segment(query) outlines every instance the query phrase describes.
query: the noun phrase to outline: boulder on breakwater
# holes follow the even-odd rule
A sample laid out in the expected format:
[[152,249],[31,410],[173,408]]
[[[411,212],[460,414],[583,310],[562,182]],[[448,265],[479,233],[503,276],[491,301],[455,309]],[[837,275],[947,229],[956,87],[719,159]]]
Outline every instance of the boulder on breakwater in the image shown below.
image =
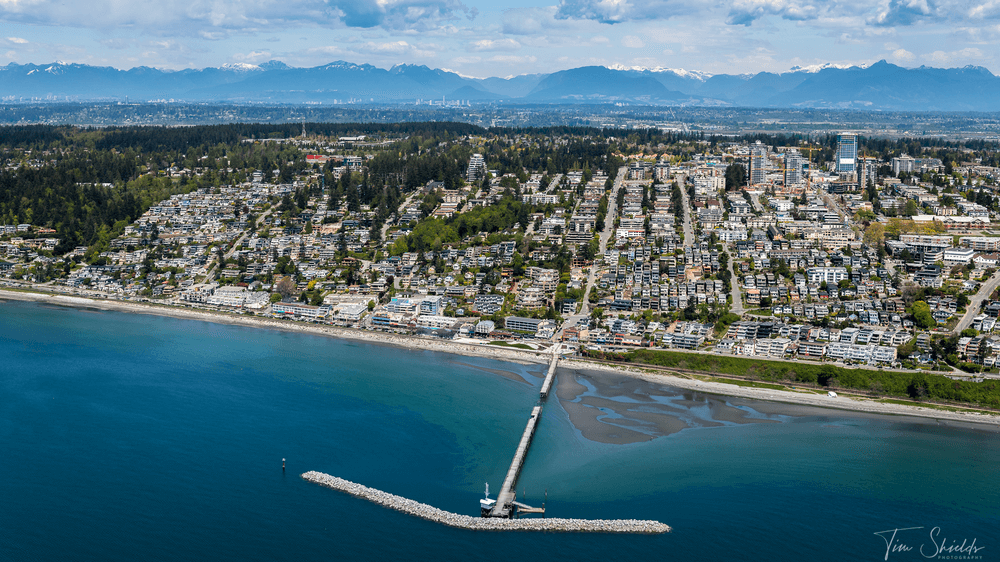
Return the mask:
[[512,531],[516,530],[531,531],[622,533],[657,534],[670,532],[671,528],[667,525],[657,521],[645,520],[596,520],[553,518],[508,519],[475,517],[448,512],[422,503],[316,471],[311,471],[300,475],[303,479],[322,486],[343,492],[404,513],[449,526],[472,530],[493,531]]

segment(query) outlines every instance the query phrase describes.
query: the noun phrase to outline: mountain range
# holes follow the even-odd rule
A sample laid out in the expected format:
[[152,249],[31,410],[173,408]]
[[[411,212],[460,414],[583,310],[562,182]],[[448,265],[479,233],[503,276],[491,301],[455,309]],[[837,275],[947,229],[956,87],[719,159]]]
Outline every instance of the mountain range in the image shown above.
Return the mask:
[[0,68],[0,101],[7,103],[31,101],[168,100],[194,102],[270,103],[284,104],[365,102],[392,103],[439,100],[525,104],[621,103],[655,105],[698,105],[779,108],[829,108],[916,111],[1000,111],[1000,79],[985,68],[972,66],[946,69],[927,67],[905,68],[882,61],[868,66],[795,68],[787,72],[732,75],[659,68],[589,66],[543,74],[481,79],[419,65],[398,65],[389,69],[341,61],[310,68],[291,67],[278,60],[258,65],[240,64],[221,67],[172,71],[140,66],[129,70],[58,62],[44,65],[10,63]]

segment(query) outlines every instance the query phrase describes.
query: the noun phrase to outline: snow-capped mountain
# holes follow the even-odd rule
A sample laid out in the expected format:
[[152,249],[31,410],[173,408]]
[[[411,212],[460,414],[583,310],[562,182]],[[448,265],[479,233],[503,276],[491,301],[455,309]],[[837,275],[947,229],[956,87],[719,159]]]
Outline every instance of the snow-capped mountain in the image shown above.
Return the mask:
[[139,66],[128,70],[60,62],[40,65],[11,63],[0,68],[0,97],[9,102],[40,100],[163,99],[190,101],[298,103],[358,99],[380,103],[411,102],[417,99],[456,99],[513,103],[597,103],[624,102],[655,105],[698,104],[761,107],[857,107],[888,110],[1000,111],[1000,79],[985,68],[972,66],[948,69],[924,67],[904,68],[882,61],[866,66],[850,66],[832,63],[792,68],[788,72],[730,75],[671,68],[614,65],[610,67],[590,66],[543,74],[481,79],[420,65],[402,64],[388,69],[340,60],[312,68],[295,68],[277,60],[259,64],[231,63],[222,67],[171,71]]

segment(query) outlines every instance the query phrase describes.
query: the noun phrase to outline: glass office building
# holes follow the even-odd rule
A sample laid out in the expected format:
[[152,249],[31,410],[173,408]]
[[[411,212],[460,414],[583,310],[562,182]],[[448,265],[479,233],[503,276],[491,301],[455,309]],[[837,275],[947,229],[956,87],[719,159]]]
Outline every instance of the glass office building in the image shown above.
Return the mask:
[[857,135],[849,133],[843,133],[838,136],[838,146],[836,156],[836,171],[839,173],[851,173],[856,172],[857,152]]

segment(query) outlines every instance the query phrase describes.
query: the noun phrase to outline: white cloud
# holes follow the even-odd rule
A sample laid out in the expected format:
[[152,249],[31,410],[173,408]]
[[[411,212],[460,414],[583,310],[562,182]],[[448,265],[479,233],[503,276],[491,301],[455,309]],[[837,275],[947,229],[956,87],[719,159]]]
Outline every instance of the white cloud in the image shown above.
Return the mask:
[[1000,1],[996,0],[991,0],[984,3],[972,6],[968,11],[968,17],[975,19],[992,18],[997,16],[1000,8]]
[[131,28],[161,35],[185,34],[198,35],[211,39],[220,39],[220,33],[321,25],[337,27],[378,28],[393,30],[428,30],[460,18],[474,19],[478,12],[458,0],[193,0],[93,0],[67,3],[60,0],[0,0],[0,21],[56,26],[91,28],[105,30]]
[[733,4],[728,16],[726,22],[732,25],[749,25],[754,21],[766,15],[776,15],[784,19],[799,21],[817,19],[821,11],[820,7],[811,3],[794,0],[737,0]]
[[403,54],[411,51],[413,47],[405,41],[382,42],[378,43],[374,42],[369,42],[363,45],[355,47],[356,50],[363,52],[385,54],[385,53],[396,54]]
[[327,45],[329,46],[310,47],[306,52],[311,55],[340,55],[343,53],[343,49],[341,47],[333,45]]
[[469,50],[474,51],[514,51],[521,48],[521,44],[516,40],[509,38],[496,40],[488,39],[483,39],[471,42],[468,46]]
[[17,37],[7,37],[6,40],[11,43],[20,44],[25,44],[29,42],[25,39]]
[[968,63],[974,60],[980,60],[984,58],[983,52],[977,48],[967,48],[948,52],[939,50],[923,55],[922,58],[935,65],[947,66],[957,63]]
[[255,50],[248,53],[237,53],[231,56],[231,58],[234,62],[243,63],[256,63],[265,62],[272,59],[272,53],[269,51],[259,51]]
[[510,64],[532,64],[538,61],[537,57],[530,55],[525,56],[505,55],[496,55],[487,60],[492,62]]
[[905,26],[912,25],[936,14],[936,5],[930,0],[889,0],[878,12],[876,16],[869,19],[869,24],[881,26]]
[[645,45],[641,38],[634,35],[627,35],[621,38],[621,43],[623,47],[630,48],[641,48],[645,46]]
[[911,52],[901,48],[897,49],[890,54],[890,58],[899,62],[909,62],[915,59],[915,55]]
[[572,24],[555,18],[556,7],[546,7],[544,8],[517,8],[504,11],[502,17],[502,31],[505,35],[534,36],[547,33],[553,30],[568,30],[572,28]]
[[636,20],[664,19],[686,12],[685,3],[681,0],[560,0],[555,17],[559,19],[579,19],[594,20],[602,23],[613,24]]

